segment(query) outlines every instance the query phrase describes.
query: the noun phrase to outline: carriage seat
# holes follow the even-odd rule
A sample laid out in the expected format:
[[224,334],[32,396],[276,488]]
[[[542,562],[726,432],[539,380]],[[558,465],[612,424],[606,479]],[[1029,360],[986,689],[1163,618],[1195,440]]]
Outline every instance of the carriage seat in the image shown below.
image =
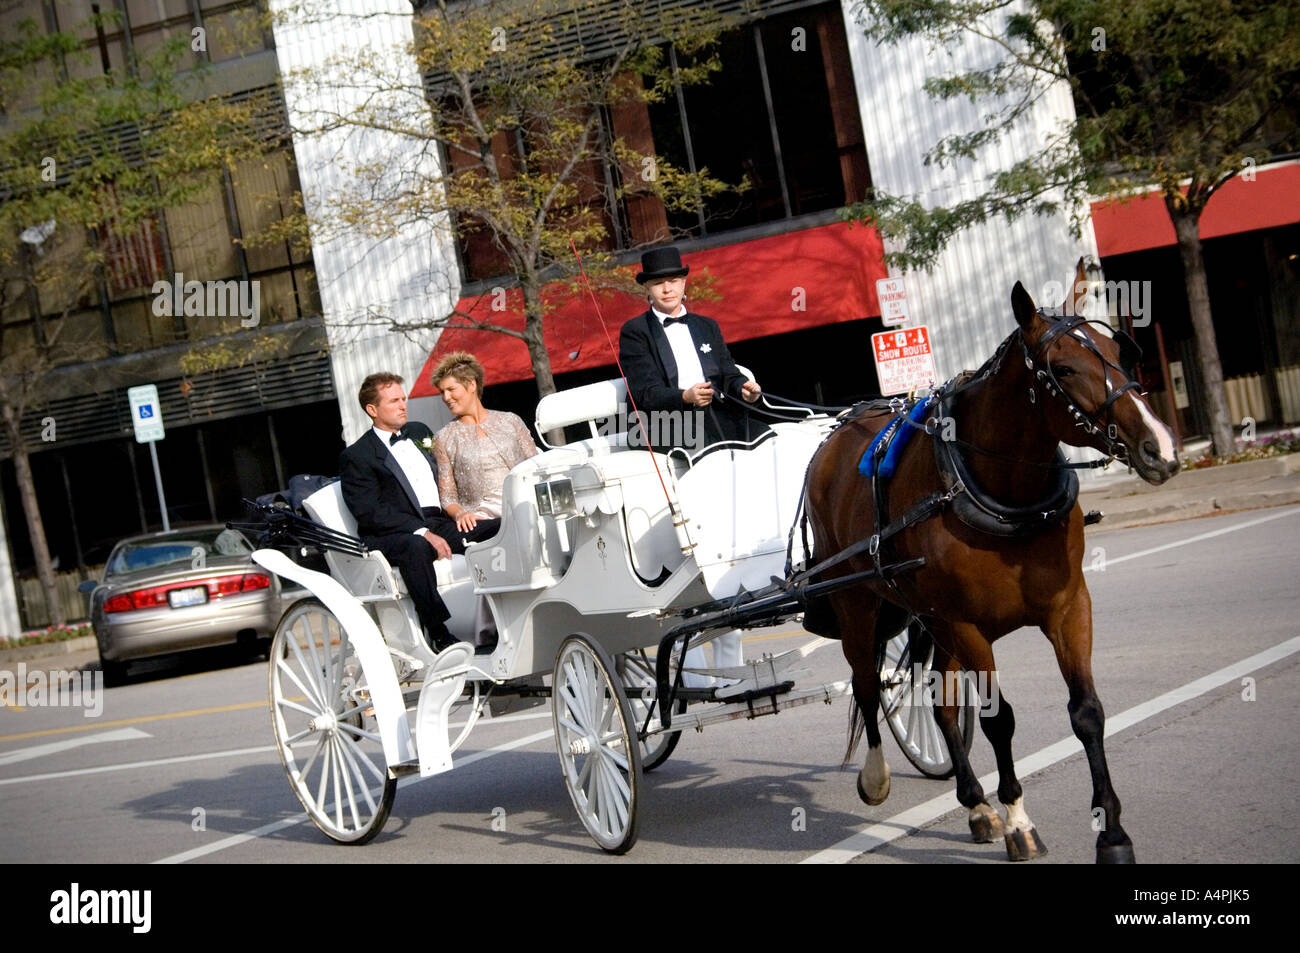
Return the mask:
[[[399,595],[405,595],[407,590],[400,573],[394,570],[379,550],[371,550],[364,559],[328,550],[325,555],[332,575],[355,595],[361,596],[373,593],[376,568],[381,569],[391,582],[391,588]],[[328,528],[358,537],[358,527],[343,498],[341,481],[335,481],[304,499],[303,506],[312,519]],[[453,555],[450,560],[437,560],[434,564],[439,590],[454,618],[464,614],[449,596],[459,589],[468,590],[471,603],[473,596],[468,565],[463,555]],[[468,610],[471,618],[474,610],[471,604]]]

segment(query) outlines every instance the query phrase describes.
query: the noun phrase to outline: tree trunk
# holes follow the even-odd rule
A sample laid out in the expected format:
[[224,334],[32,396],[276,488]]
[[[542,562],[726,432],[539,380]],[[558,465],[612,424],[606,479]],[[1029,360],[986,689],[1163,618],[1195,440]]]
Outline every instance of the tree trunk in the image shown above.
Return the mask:
[[1185,210],[1176,211],[1171,208],[1170,213],[1174,225],[1183,266],[1186,291],[1203,385],[1213,453],[1219,456],[1227,455],[1235,449],[1233,426],[1229,413],[1210,303],[1201,242],[1199,236],[1199,213]]
[[[557,392],[548,352],[545,347],[540,282],[532,278],[527,278],[522,283],[525,319],[525,339],[537,387],[539,398]],[[566,442],[562,428],[548,432],[545,436],[547,441],[556,446]]]
[[50,623],[61,626],[65,624],[66,619],[59,596],[32,475],[29,458],[22,439],[16,412],[5,396],[0,392],[0,411],[9,440],[22,505],[42,587],[47,604]]

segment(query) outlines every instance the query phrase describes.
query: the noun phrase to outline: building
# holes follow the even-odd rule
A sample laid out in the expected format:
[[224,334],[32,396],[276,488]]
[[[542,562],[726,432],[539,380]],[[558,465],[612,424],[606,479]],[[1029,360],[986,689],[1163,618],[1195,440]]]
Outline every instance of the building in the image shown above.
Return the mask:
[[[81,34],[107,68],[126,68],[128,50],[178,31],[210,28],[213,81],[232,97],[269,93],[267,121],[284,144],[280,159],[232,174],[205,202],[166,217],[160,241],[123,252],[111,278],[83,311],[104,328],[104,351],[57,370],[45,401],[24,423],[36,448],[43,417],[59,419],[59,440],[31,456],[48,536],[63,568],[95,565],[116,538],[160,523],[146,452],[131,439],[124,389],[135,383],[157,383],[169,432],[158,448],[173,520],[235,518],[240,498],[271,490],[295,472],[332,472],[338,451],[368,424],[353,396],[365,374],[383,367],[407,375],[420,417],[435,425],[447,418],[427,378],[439,355],[455,348],[475,351],[487,367],[491,404],[530,419],[536,393],[525,348],[517,340],[470,330],[395,335],[360,319],[377,309],[399,320],[497,307],[502,321],[518,318],[518,291],[500,278],[500,262],[481,241],[454,242],[447,218],[407,223],[382,240],[317,234],[306,257],[289,248],[244,250],[236,240],[278,216],[300,187],[310,216],[349,178],[341,156],[358,159],[409,154],[411,142],[375,129],[295,135],[320,110],[345,110],[366,96],[362,79],[337,64],[360,52],[401,49],[412,38],[409,0],[339,0],[328,5],[349,27],[327,21],[259,23],[253,3],[194,0],[123,0],[118,22]],[[694,274],[709,273],[719,297],[698,308],[719,320],[738,360],[752,367],[769,391],[833,404],[877,392],[869,336],[882,328],[876,280],[903,277],[910,324],[929,328],[940,379],[983,361],[1013,326],[1008,293],[1017,280],[1033,291],[1067,281],[1079,256],[1100,257],[1108,279],[1153,282],[1158,324],[1134,328],[1148,352],[1143,372],[1149,390],[1164,391],[1164,364],[1179,365],[1196,407],[1188,321],[1176,317],[1181,290],[1177,256],[1148,202],[1094,207],[1082,236],[1074,237],[1064,216],[1031,217],[974,228],[953,241],[932,272],[890,275],[877,234],[840,221],[838,209],[875,187],[945,205],[970,194],[974,182],[1027,151],[1054,125],[1075,115],[1068,88],[1052,88],[1019,131],[990,154],[956,172],[923,164],[922,154],[941,136],[973,125],[972,106],[955,100],[938,108],[922,88],[928,75],[987,62],[996,52],[973,43],[939,55],[917,40],[879,48],[865,40],[849,0],[769,0],[723,43],[724,69],[709,86],[681,89],[666,103],[609,111],[604,131],[689,168],[706,167],[726,181],[750,180],[751,190],[693,213],[670,213],[652,198],[607,196],[608,249],[634,264],[638,248],[675,232]],[[1300,417],[1296,292],[1300,213],[1295,164],[1281,163],[1213,199],[1206,214],[1207,250],[1226,376],[1239,378],[1237,412],[1287,423]],[[265,361],[189,376],[180,367],[194,331],[181,319],[158,320],[149,307],[151,278],[180,271],[188,278],[261,281],[266,332],[289,343]],[[561,294],[547,325],[547,345],[560,386],[613,376],[613,355],[591,301]],[[32,562],[10,463],[0,466],[10,567],[22,575]],[[30,0],[3,16],[33,15],[50,30],[90,20],[90,4]],[[611,296],[600,305],[611,334],[643,304]],[[313,88],[281,80],[304,69],[338,69],[338,84]],[[0,565],[0,622],[13,629],[19,601]],[[1184,435],[1205,429],[1193,411],[1158,400],[1157,413],[1178,416]],[[409,57],[402,68],[407,97],[423,86]],[[433,171],[448,157],[421,153],[409,159]],[[686,0],[664,0],[655,10],[668,17]],[[269,193],[282,198],[279,210],[253,199]],[[275,14],[293,5],[271,0]]]

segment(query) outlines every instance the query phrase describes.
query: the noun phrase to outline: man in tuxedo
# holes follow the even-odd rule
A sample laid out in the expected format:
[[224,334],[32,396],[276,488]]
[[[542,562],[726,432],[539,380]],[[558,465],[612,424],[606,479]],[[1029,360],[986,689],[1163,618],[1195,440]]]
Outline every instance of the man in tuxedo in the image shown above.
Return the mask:
[[726,440],[751,441],[766,429],[766,424],[751,418],[745,405],[759,400],[761,387],[740,373],[730,355],[716,321],[688,311],[683,304],[688,270],[674,245],[647,250],[642,257],[642,271],[635,279],[646,288],[651,309],[623,324],[620,337],[620,358],[636,408],[644,412],[704,410],[704,443]]
[[[724,440],[751,441],[768,428],[764,422],[751,418],[745,406],[760,399],[761,387],[738,371],[715,320],[688,311],[684,305],[686,277],[689,272],[674,245],[647,250],[642,256],[642,270],[635,279],[646,288],[651,309],[623,324],[620,337],[620,358],[630,391],[639,411],[704,411],[704,440],[707,445]],[[740,632],[732,631],[712,641],[715,668],[737,667],[744,661]],[[705,668],[701,647],[688,652],[685,660],[687,667]],[[707,687],[710,678],[688,674],[684,682],[691,687]]]
[[463,552],[465,543],[495,536],[500,519],[480,520],[472,530],[462,533],[440,507],[434,461],[420,442],[433,437],[431,429],[418,421],[408,422],[402,376],[383,372],[369,375],[362,384],[357,398],[374,425],[342,453],[339,464],[344,501],[356,520],[364,544],[379,551],[400,571],[431,645],[437,652],[456,641],[444,624],[450,614],[438,593],[433,561]]

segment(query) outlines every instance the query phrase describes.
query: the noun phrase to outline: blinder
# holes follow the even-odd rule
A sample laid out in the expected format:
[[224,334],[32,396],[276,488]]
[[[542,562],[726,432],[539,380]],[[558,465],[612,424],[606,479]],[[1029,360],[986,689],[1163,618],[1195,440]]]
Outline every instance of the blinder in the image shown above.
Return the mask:
[[[1026,363],[1051,393],[1066,404],[1068,411],[1089,434],[1097,436],[1103,443],[1108,456],[1126,459],[1126,449],[1118,438],[1118,429],[1113,419],[1113,404],[1125,393],[1139,387],[1134,379],[1137,365],[1142,353],[1140,346],[1124,331],[1106,326],[1119,348],[1119,365],[1107,359],[1092,340],[1082,331],[1072,335],[1101,361],[1108,397],[1092,414],[1077,406],[1061,385],[1050,365],[1041,359],[1048,346],[1063,334],[1074,332],[1086,323],[1100,323],[1081,316],[1053,314],[1041,307],[1037,314],[1052,324],[1031,353],[1022,331],[1019,336]],[[1110,374],[1112,369],[1123,375],[1124,383],[1117,387],[1112,384]],[[1106,421],[1104,429],[1102,423],[1103,415]]]

